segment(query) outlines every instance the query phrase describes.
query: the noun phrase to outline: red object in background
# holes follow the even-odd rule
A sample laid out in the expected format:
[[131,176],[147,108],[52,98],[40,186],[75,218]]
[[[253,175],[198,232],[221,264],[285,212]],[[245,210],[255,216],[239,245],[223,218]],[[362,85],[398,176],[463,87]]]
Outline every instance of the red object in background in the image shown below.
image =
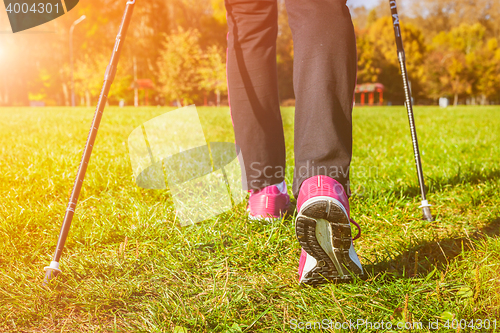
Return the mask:
[[141,89],[145,90],[145,101],[144,105],[148,106],[149,105],[148,100],[148,90],[153,89],[154,89],[154,85],[152,80],[150,79],[136,79],[129,88],[130,89]]
[[360,93],[361,95],[360,99],[361,101],[361,106],[365,106],[365,93],[369,93],[369,97],[368,101],[370,106],[374,106],[375,92],[379,93],[379,105],[383,105],[383,92],[385,89],[384,85],[380,83],[370,83],[368,84],[358,84],[356,85],[355,94]]

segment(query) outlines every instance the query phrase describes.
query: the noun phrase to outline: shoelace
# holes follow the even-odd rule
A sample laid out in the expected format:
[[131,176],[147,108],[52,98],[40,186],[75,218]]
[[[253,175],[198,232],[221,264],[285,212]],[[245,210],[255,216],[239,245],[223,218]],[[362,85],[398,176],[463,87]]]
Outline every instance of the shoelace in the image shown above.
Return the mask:
[[358,223],[357,223],[352,219],[350,217],[350,222],[354,224],[357,228],[358,230],[358,234],[352,239],[353,241],[357,239],[361,236],[361,229]]

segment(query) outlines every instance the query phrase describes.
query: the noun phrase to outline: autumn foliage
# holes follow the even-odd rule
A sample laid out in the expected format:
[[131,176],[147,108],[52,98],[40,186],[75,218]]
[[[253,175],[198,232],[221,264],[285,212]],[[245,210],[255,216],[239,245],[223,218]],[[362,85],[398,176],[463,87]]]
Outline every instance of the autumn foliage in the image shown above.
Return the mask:
[[[227,104],[227,90],[225,74],[226,22],[223,0],[147,0],[137,4],[116,78],[110,94],[110,104],[117,104],[121,99],[128,105],[134,105],[134,79],[150,79],[155,85],[149,93],[149,105],[220,104]],[[488,104],[500,101],[500,53],[498,46],[500,39],[500,4],[495,0],[468,1],[464,0],[424,0],[420,1],[400,0],[400,12],[411,87],[416,102],[422,104],[435,104],[440,97],[448,97],[454,104]],[[0,34],[0,105],[27,105],[31,101],[44,101],[46,105],[69,105],[71,84],[69,63],[68,30],[74,20],[84,14],[88,17],[74,30],[75,66],[75,92],[78,105],[92,106],[96,103],[105,70],[124,7],[123,2],[107,0],[83,0],[73,11],[56,20],[22,34]],[[385,87],[385,103],[400,104],[404,100],[388,3],[381,0],[380,5],[370,10],[360,7],[351,9],[357,37],[358,55],[358,83],[381,82]],[[288,25],[284,1],[279,0],[279,31],[277,43],[277,55],[280,97],[282,101],[293,99],[293,43]],[[8,29],[6,17],[0,16],[0,29]],[[139,104],[145,104],[144,90],[139,90]]]

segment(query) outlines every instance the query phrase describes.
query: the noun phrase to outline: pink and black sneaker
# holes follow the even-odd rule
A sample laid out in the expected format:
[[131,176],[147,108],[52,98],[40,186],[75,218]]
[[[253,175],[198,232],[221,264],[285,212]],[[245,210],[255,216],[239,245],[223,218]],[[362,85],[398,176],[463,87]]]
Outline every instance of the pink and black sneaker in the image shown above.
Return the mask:
[[287,192],[287,187],[284,180],[282,183],[275,185],[268,186],[258,191],[251,190],[248,205],[249,219],[254,220],[259,220],[263,219],[269,221],[280,218],[286,214],[290,206],[290,198]]
[[301,186],[297,202],[296,235],[302,249],[299,265],[299,279],[300,283],[315,285],[329,282],[340,283],[352,281],[354,275],[362,277],[363,273],[362,266],[352,244],[350,221],[358,227],[359,232],[355,239],[359,237],[361,231],[358,224],[350,219],[350,215],[348,198],[341,184],[332,178],[325,176],[314,176],[304,181]]

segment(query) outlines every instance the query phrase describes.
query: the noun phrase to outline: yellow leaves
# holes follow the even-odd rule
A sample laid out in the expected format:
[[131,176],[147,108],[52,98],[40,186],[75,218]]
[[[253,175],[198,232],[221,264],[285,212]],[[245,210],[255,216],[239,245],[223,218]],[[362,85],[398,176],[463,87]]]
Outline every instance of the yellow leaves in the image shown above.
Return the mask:
[[487,46],[486,46],[489,51],[496,51],[498,48],[498,40],[495,38],[490,38],[487,42]]
[[483,40],[486,30],[484,26],[478,23],[471,25],[464,23],[458,27],[453,29],[450,33],[454,47],[468,54],[473,51],[479,47]]
[[485,27],[479,23],[471,25],[463,23],[461,25],[448,32],[442,31],[433,38],[432,43],[436,46],[453,50],[468,54],[481,47],[483,42],[486,31]]
[[389,17],[382,17],[370,26],[368,33],[369,40],[371,41],[376,49],[378,49],[385,59],[391,63],[397,65],[396,49],[394,33],[392,25],[392,19]]
[[202,58],[201,67],[200,65],[199,74],[201,78],[200,86],[205,89],[209,91],[218,91],[223,93],[227,91],[226,76],[226,68],[224,60],[221,55],[221,51],[215,44],[207,49]]
[[213,12],[213,16],[216,21],[222,24],[226,24],[226,12],[224,2],[224,0],[211,0],[211,5]]
[[215,45],[208,47],[207,50],[202,50],[200,44],[200,33],[195,29],[191,29],[185,30],[179,27],[177,31],[166,37],[164,44],[164,50],[160,52],[160,58],[158,62],[159,74],[159,79],[163,92],[167,98],[180,100],[183,99],[187,102],[191,101],[196,97],[195,93],[200,90],[225,92],[226,88],[225,65],[221,50]]
[[493,54],[492,58],[498,62],[500,62],[500,54],[499,43],[497,38],[490,38],[487,42],[486,47],[487,51]]
[[164,49],[160,54],[158,63],[159,73],[159,80],[162,85],[162,89],[167,98],[176,99],[185,99],[190,103],[192,97],[190,93],[198,83],[195,71],[200,61],[201,56],[199,46],[199,41],[200,33],[195,29],[191,29],[185,30],[179,26],[178,30],[165,38],[164,44]]
[[435,36],[432,41],[433,50],[441,55],[440,67],[434,67],[434,71],[440,75],[440,80],[443,85],[442,90],[448,91],[453,94],[467,94],[491,96],[495,94],[495,87],[498,83],[498,72],[500,69],[500,53],[498,50],[498,41],[495,37],[485,40],[486,28],[479,23],[471,24],[462,23],[462,24],[448,32],[442,32]]
[[[392,89],[389,81],[394,81],[390,79],[399,73],[399,65],[391,16],[386,16],[373,21],[366,30],[357,31],[358,63],[358,82],[382,82],[386,86],[388,93]],[[410,23],[402,22],[402,32],[407,60],[407,67],[410,74],[413,85],[414,91],[418,93],[418,82],[424,80],[425,70],[423,70],[423,66],[428,49],[425,43],[423,34],[420,29]]]

